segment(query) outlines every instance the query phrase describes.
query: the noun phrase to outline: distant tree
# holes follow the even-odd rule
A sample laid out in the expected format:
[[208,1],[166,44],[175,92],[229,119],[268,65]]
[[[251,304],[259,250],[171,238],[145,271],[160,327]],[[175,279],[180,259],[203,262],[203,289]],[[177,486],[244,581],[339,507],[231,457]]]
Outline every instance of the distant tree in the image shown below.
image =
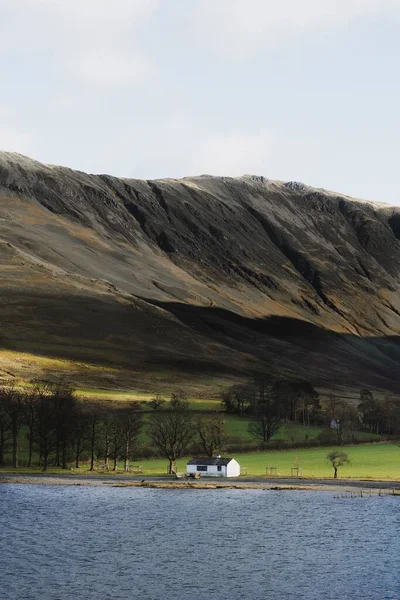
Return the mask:
[[222,452],[226,438],[225,429],[225,422],[221,415],[210,416],[201,416],[196,420],[197,432],[199,436],[202,447],[206,456],[211,457],[218,453]]
[[81,401],[76,402],[73,419],[73,429],[72,444],[74,455],[75,468],[80,468],[80,462],[87,443],[90,438],[91,429],[90,425],[90,421],[85,402]]
[[5,425],[11,433],[12,449],[12,464],[13,468],[17,468],[19,465],[18,455],[19,447],[19,436],[21,428],[24,423],[23,398],[23,394],[12,384],[11,386],[2,388],[0,391],[3,408]]
[[348,456],[345,452],[338,450],[334,450],[329,453],[328,452],[327,458],[331,464],[334,470],[334,478],[338,478],[337,477],[338,468],[343,465],[347,463],[350,463]]
[[36,408],[35,440],[39,448],[39,463],[42,467],[45,472],[48,467],[50,455],[56,447],[56,426],[55,405],[51,396],[52,390],[52,385],[44,382],[37,387],[38,400]]
[[303,382],[299,382],[298,393],[298,406],[297,413],[301,415],[301,421],[303,426],[308,425],[308,426],[318,424],[321,422],[321,412],[322,410],[318,393],[317,393],[311,383],[305,381]]
[[99,453],[103,455],[104,463],[104,468],[109,471],[109,464],[111,449],[111,439],[113,428],[113,422],[114,418],[113,409],[105,406],[102,415],[100,429],[101,440],[100,447],[101,449]]
[[121,410],[119,415],[120,423],[120,432],[123,444],[123,449],[124,471],[129,472],[129,464],[132,452],[137,445],[138,437],[142,424],[142,419],[139,403],[131,403],[128,407]]
[[282,420],[295,422],[296,423],[300,421],[304,425],[311,425],[320,424],[321,420],[321,407],[318,394],[311,383],[305,380],[279,380],[272,384],[272,390],[277,404],[280,408],[280,415]]
[[334,425],[333,429],[330,431],[334,431],[338,445],[342,445],[344,441],[350,437],[350,433],[354,431],[359,425],[359,420],[358,413],[354,406],[339,397],[331,394],[328,398],[328,402],[325,408],[325,417],[329,422],[333,421]]
[[196,431],[192,416],[189,410],[187,402],[179,401],[169,410],[161,410],[154,413],[150,416],[148,432],[153,444],[158,447],[162,455],[168,459],[169,463],[169,474],[175,472],[176,468],[176,460],[182,457],[187,453],[189,445],[193,438]]
[[251,386],[247,384],[236,384],[229,387],[221,393],[221,401],[223,409],[229,414],[234,414],[241,416],[249,412],[253,394]]
[[117,411],[114,411],[111,416],[110,431],[110,457],[113,462],[113,470],[116,471],[117,470],[118,462],[121,456],[123,449],[123,442],[121,428],[121,422],[117,415]]
[[27,467],[31,467],[32,461],[34,441],[36,421],[37,421],[37,409],[39,400],[39,396],[37,386],[35,386],[23,395],[22,402],[22,406],[24,417],[24,422],[28,429],[27,437],[28,443],[28,458]]
[[400,434],[400,404],[398,400],[396,401],[393,396],[389,394],[385,396],[381,406],[382,414],[383,428],[384,432],[390,435],[396,435]]
[[95,401],[91,402],[87,401],[85,402],[89,433],[90,457],[90,471],[93,471],[95,467],[96,447],[98,442],[98,438],[100,430],[101,422],[103,415],[105,409],[103,404]]
[[152,410],[156,411],[160,409],[165,402],[165,401],[159,393],[157,393],[148,403],[148,404]]
[[362,389],[360,392],[360,401],[358,405],[358,408],[364,427],[372,433],[380,434],[381,424],[383,417],[383,411],[378,400],[373,395],[370,389]]
[[53,404],[53,409],[52,407],[55,429],[55,459],[54,464],[58,467],[67,468],[67,456],[68,450],[72,442],[75,410],[77,400],[73,389],[62,383],[48,385],[49,393],[49,401]]
[[253,385],[252,413],[248,428],[250,433],[256,438],[261,440],[267,442],[278,433],[281,425],[280,407],[278,403],[272,387],[267,381],[261,379],[256,381]]
[[7,416],[5,403],[6,397],[1,388],[0,391],[0,466],[4,466],[5,457],[6,449],[7,451],[8,437]]
[[178,408],[183,405],[182,404],[187,402],[188,398],[188,397],[187,393],[183,390],[175,390],[177,391],[171,393],[171,397],[170,404],[172,408]]
[[325,411],[329,418],[334,418],[335,420],[338,416],[338,412],[341,408],[342,404],[342,401],[340,397],[334,394],[330,394],[327,399],[326,407]]
[[363,428],[372,433],[380,434],[396,435],[400,434],[400,402],[392,396],[388,394],[381,398],[375,397],[371,391],[363,388],[360,392],[360,400],[358,405],[359,417],[362,424]]

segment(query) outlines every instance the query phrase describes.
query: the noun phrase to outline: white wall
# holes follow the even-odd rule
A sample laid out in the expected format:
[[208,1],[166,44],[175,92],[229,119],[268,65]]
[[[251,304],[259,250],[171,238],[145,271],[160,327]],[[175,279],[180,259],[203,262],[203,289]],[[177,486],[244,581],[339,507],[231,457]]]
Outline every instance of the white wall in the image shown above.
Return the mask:
[[221,467],[221,471],[218,471],[217,466],[215,465],[208,465],[207,472],[205,471],[197,471],[197,465],[187,465],[187,474],[189,474],[199,472],[201,475],[201,477],[217,477],[226,476],[226,467],[224,466]]
[[189,474],[198,472],[197,471],[197,466],[195,465],[187,465],[186,469],[186,473]]
[[[222,466],[220,471],[218,471],[217,465],[208,465],[207,472],[203,471],[200,471],[202,477],[235,477],[240,475],[240,466],[234,458],[227,466]],[[195,473],[199,471],[197,471],[197,465],[187,465],[186,470],[187,474]]]
[[227,466],[227,477],[235,477],[240,476],[240,466],[238,462],[234,459],[232,459]]

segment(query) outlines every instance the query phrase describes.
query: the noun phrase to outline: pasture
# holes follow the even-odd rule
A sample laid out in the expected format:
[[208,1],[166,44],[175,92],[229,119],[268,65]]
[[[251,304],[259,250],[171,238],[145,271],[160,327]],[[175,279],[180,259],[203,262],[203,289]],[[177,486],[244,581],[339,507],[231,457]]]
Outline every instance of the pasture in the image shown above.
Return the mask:
[[[247,477],[258,477],[266,475],[266,467],[276,467],[276,476],[291,476],[291,469],[296,466],[301,467],[303,478],[332,478],[333,470],[326,457],[333,447],[309,448],[239,453],[230,453],[247,471]],[[351,463],[339,468],[338,478],[374,480],[400,480],[400,447],[393,443],[378,442],[380,443],[343,446],[339,448],[347,453]],[[163,458],[155,458],[147,459],[142,458],[132,461],[131,465],[141,465],[144,476],[165,475],[167,471],[167,460]],[[187,460],[192,457],[188,457],[177,461],[177,470],[184,473]],[[87,463],[83,463],[79,470],[73,469],[74,473],[89,475]],[[104,472],[99,461],[96,473],[102,472],[106,477],[115,475],[114,471]],[[17,472],[40,472],[39,468],[27,469],[22,467]],[[49,473],[62,473],[60,469],[49,468]],[[122,473],[122,463],[119,463],[119,469],[117,473]],[[11,472],[10,468],[0,469],[4,472]]]
[[[314,448],[242,453],[235,453],[234,457],[247,471],[247,476],[265,476],[267,467],[275,467],[277,471],[277,476],[290,476],[292,467],[299,465],[305,478],[329,478],[333,476],[333,469],[325,457],[334,447],[320,447]],[[338,477],[356,479],[400,480],[400,448],[395,443],[380,443],[346,446],[339,448],[347,453],[351,463],[339,468]],[[146,460],[134,461],[141,464],[145,475],[166,474],[167,460],[158,458]],[[185,471],[186,459],[182,459],[176,462],[178,471]]]

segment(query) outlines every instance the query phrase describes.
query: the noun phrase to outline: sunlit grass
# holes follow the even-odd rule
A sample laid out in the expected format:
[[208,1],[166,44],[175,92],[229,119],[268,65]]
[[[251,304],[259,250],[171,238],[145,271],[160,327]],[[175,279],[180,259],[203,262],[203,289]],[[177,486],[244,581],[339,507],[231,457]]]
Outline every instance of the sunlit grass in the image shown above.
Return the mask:
[[[332,468],[326,458],[327,454],[333,449],[328,447],[318,447],[320,448],[300,449],[243,454],[236,457],[242,466],[247,468],[249,474],[256,475],[264,475],[267,467],[275,467],[278,475],[290,475],[292,467],[299,465],[302,469],[303,477],[331,477],[333,473]],[[395,444],[383,443],[339,447],[347,453],[351,463],[339,468],[339,477],[347,478],[376,479],[400,479],[400,450]]]
[[[327,454],[331,451],[331,447],[263,452],[237,453],[235,457],[242,467],[246,467],[248,476],[265,476],[267,467],[275,467],[278,476],[290,476],[292,468],[298,465],[301,467],[303,477],[312,478],[332,478],[333,470],[326,458]],[[395,444],[385,443],[379,443],[355,446],[344,446],[340,449],[347,453],[351,462],[339,469],[339,478],[359,479],[400,480],[400,450]],[[140,465],[143,470],[143,475],[163,475],[167,473],[168,460],[161,458],[153,459],[140,459],[133,461],[130,465]],[[70,472],[76,473],[89,474],[88,464],[83,464],[80,469],[71,468]],[[185,472],[187,458],[176,461],[178,471]],[[41,473],[40,468],[29,469],[22,468],[17,470],[18,473]],[[104,472],[99,461],[96,471],[108,475],[116,474],[112,471]],[[48,473],[66,473],[59,469],[49,469]],[[119,469],[117,473],[122,473],[122,463],[119,463]],[[12,469],[1,469],[8,472]]]
[[[110,390],[98,388],[96,389],[83,389],[81,388],[76,391],[78,397],[90,400],[121,402],[141,402],[146,403],[151,401],[155,397],[155,393],[135,391],[136,390]],[[191,408],[197,410],[218,410],[220,407],[220,400],[194,397],[189,396],[187,400]],[[161,396],[166,402],[165,406],[167,407],[170,400],[170,396],[166,395],[165,396]],[[146,405],[143,406],[146,410]]]
[[[319,478],[332,477],[333,471],[326,457],[333,447],[314,448],[260,452],[238,453],[231,453],[246,470],[248,476],[265,476],[267,467],[275,467],[277,476],[289,476],[293,467],[300,466],[304,478]],[[339,478],[390,480],[400,480],[400,448],[395,444],[387,443],[370,444],[339,447],[342,451],[346,452],[351,462],[339,469]],[[164,475],[167,471],[168,461],[162,458],[142,459],[133,460],[130,465],[141,465],[144,475]],[[74,469],[71,462],[69,472],[88,474],[88,463],[82,463],[81,469]],[[18,473],[41,473],[40,468],[36,467],[29,469],[23,467],[17,470]],[[185,472],[187,458],[176,461],[178,471]],[[102,462],[98,460],[96,472],[104,473]],[[49,468],[48,473],[65,473],[65,471]],[[0,469],[0,472],[16,471],[10,468]],[[122,473],[122,465],[120,461],[118,473]],[[105,475],[115,474],[112,470]]]
[[[262,476],[266,474],[266,467],[275,467],[279,476],[290,476],[292,468],[298,465],[302,468],[303,477],[329,478],[333,476],[333,470],[326,458],[332,447],[321,447],[319,448],[303,449],[263,452],[235,453],[234,456],[241,466],[246,468],[248,476]],[[340,449],[347,453],[351,462],[339,469],[339,478],[365,479],[400,480],[400,449],[394,444],[378,443],[355,446],[344,446]],[[158,458],[146,460],[142,459],[138,460],[133,464],[141,464],[145,475],[152,475],[165,474],[168,465],[166,460]],[[185,472],[187,459],[177,461],[177,471]]]

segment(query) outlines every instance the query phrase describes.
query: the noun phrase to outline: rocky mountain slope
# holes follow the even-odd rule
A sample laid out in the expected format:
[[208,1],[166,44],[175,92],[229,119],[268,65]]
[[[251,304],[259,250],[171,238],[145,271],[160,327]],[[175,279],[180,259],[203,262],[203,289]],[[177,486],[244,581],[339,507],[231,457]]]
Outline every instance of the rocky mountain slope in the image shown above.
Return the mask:
[[145,181],[89,175],[61,167],[47,166],[17,154],[0,153],[0,271],[1,291],[0,368],[4,377],[45,376],[55,360],[69,366],[68,375],[75,384],[134,387],[142,382],[190,381],[209,376],[213,382],[227,378],[243,378],[258,372],[309,379],[321,387],[355,389],[365,385],[397,392],[400,357],[400,209],[361,201],[294,182],[283,183],[252,176],[237,178],[203,176],[174,180]]

